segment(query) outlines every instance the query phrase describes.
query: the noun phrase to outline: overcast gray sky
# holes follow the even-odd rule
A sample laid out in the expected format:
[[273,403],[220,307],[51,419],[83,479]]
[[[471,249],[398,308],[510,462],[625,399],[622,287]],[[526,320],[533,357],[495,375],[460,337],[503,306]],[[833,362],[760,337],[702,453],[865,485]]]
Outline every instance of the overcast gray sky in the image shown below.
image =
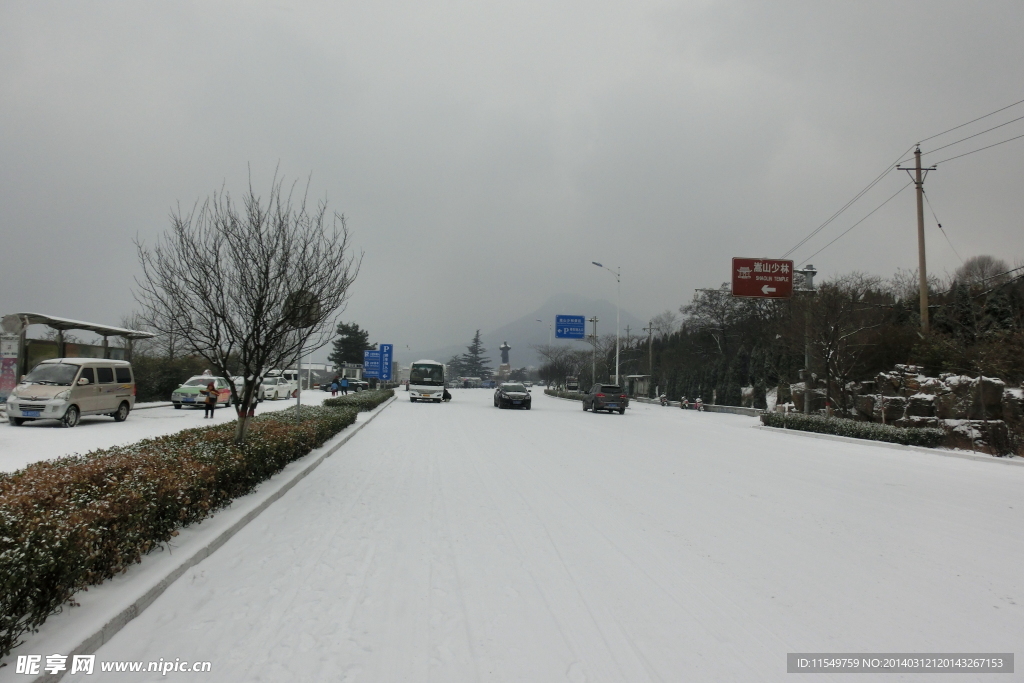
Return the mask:
[[[681,2],[532,1],[498,2],[19,2],[0,0],[0,262],[3,270],[2,313],[27,310],[114,324],[134,307],[131,291],[138,266],[132,238],[153,242],[177,202],[187,206],[222,187],[241,195],[250,163],[257,186],[266,188],[276,165],[288,179],[312,177],[311,193],[345,215],[365,259],[346,317],[369,329],[373,340],[426,349],[468,340],[476,328],[495,328],[538,308],[553,294],[567,292],[614,300],[614,278],[589,262],[622,267],[622,306],[642,319],[690,300],[693,290],[727,280],[731,256],[780,256],[838,209],[916,141],[1024,98],[1024,2],[1009,1]],[[961,257],[989,252],[1012,261],[1024,258],[1023,139],[941,165],[926,182],[932,204]],[[914,199],[909,189],[812,261],[824,276],[856,269],[884,276],[917,266]],[[802,262],[906,183],[906,175],[896,171],[793,257]],[[928,163],[1024,133],[1023,120],[924,158]],[[960,262],[928,216],[930,271],[952,271]],[[923,145],[924,151],[1024,114],[1022,105]]]

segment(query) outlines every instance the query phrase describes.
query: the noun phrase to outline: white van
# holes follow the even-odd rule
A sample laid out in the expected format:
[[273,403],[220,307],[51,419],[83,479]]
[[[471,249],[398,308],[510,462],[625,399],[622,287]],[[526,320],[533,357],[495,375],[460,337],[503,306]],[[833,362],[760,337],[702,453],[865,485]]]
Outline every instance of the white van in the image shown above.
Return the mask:
[[17,426],[27,421],[42,419],[59,420],[64,427],[75,427],[83,415],[109,415],[119,422],[125,420],[134,406],[136,389],[131,363],[125,361],[87,358],[57,358],[43,361],[24,377],[7,398],[6,410],[10,424]]

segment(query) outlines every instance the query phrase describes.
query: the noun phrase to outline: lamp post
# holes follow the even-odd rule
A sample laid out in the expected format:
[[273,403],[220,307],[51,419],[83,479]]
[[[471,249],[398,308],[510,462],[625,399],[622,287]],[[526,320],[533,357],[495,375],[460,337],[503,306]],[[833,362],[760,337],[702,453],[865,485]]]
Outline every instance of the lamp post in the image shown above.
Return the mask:
[[619,305],[621,293],[621,283],[620,272],[621,268],[619,267],[614,271],[597,262],[592,262],[592,264],[606,270],[616,276],[617,286],[616,311],[616,348],[615,371],[615,384],[619,385],[619,360],[620,354],[619,321]]
[[[549,339],[548,346],[550,347],[552,343],[552,328],[553,324],[549,322]],[[534,319],[538,322],[543,323],[544,321],[540,319]]]

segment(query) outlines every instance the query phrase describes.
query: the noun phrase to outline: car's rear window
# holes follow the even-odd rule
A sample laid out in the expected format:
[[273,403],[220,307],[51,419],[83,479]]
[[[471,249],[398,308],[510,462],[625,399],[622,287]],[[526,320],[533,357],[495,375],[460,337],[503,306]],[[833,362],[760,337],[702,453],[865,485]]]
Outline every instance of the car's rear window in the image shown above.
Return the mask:
[[622,391],[621,387],[613,385],[601,385],[601,391],[607,393],[621,393]]
[[115,368],[117,383],[131,383],[132,381],[131,372],[129,368],[124,366],[120,366]]

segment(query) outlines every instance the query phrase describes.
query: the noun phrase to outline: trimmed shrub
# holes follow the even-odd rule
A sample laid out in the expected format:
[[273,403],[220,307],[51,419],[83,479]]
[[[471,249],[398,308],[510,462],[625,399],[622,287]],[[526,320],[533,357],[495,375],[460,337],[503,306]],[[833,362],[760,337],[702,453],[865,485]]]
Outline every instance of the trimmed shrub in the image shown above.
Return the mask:
[[545,389],[544,393],[547,395],[566,399],[582,401],[584,396],[584,393],[562,391],[550,389]]
[[331,407],[348,407],[355,408],[360,411],[368,411],[373,409],[394,395],[394,389],[389,389],[385,390],[363,391],[335,398],[326,399],[323,403],[324,406]]
[[883,424],[856,421],[842,418],[798,413],[763,413],[761,417],[762,425],[790,429],[908,445],[935,447],[941,444],[945,437],[944,430],[936,428],[904,428]]
[[303,407],[297,423],[293,412],[258,415],[251,424],[246,445],[234,445],[234,422],[193,429],[132,444],[33,464],[14,473],[0,474],[0,658],[6,656],[26,632],[32,631],[71,600],[74,594],[126,570],[146,553],[178,534],[177,529],[200,521],[258,485],[292,461],[303,456],[355,422],[358,411],[352,408]]

